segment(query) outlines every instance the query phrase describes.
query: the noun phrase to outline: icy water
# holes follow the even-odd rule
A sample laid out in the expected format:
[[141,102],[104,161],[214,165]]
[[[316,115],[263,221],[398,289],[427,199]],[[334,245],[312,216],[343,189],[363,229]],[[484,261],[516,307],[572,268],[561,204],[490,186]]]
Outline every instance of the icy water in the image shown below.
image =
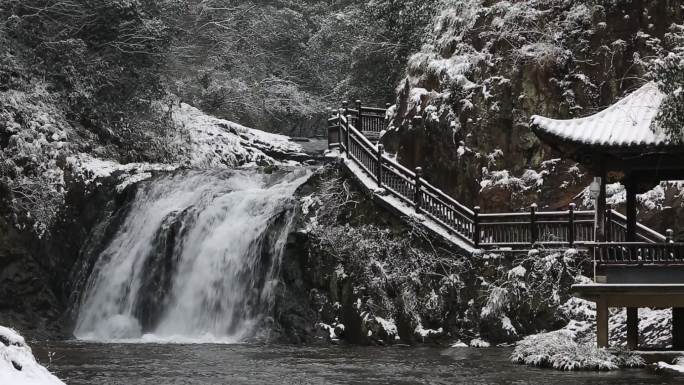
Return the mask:
[[561,372],[515,365],[507,361],[511,350],[498,348],[483,349],[403,348],[399,347],[381,348],[355,347],[308,347],[245,345],[108,344],[76,342],[45,343],[34,347],[34,353],[41,363],[49,364],[50,370],[70,385],[150,385],[287,384],[488,384],[660,384],[676,383],[671,378],[653,375],[639,369],[600,373],[592,372]]

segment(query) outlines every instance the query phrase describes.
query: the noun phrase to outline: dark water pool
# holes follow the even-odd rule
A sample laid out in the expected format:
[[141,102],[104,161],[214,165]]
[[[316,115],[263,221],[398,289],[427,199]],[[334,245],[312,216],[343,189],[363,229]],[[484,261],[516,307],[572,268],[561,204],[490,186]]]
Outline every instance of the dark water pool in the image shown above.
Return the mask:
[[677,383],[671,378],[653,375],[639,369],[600,373],[592,372],[562,372],[532,368],[512,364],[508,360],[511,349],[493,348],[485,349],[403,348],[399,347],[381,348],[328,346],[324,347],[309,347],[237,345],[111,344],[101,344],[74,342],[41,343],[33,348],[36,357],[69,385],[87,384],[103,385],[240,384],[488,384],[658,384]]

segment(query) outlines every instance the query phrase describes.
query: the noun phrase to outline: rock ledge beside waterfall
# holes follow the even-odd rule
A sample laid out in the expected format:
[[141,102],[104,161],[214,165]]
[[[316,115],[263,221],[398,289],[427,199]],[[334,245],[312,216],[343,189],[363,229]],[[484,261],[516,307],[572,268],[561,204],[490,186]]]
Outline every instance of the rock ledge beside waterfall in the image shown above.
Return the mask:
[[64,385],[64,383],[37,362],[30,348],[26,343],[23,337],[12,329],[0,326],[0,384],[27,385]]

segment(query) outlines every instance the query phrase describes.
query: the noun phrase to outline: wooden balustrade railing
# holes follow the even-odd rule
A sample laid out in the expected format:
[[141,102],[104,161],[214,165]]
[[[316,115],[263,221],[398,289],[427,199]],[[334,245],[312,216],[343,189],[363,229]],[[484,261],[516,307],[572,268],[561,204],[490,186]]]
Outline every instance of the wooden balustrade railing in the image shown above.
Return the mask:
[[[577,211],[572,203],[566,211],[538,211],[537,206],[532,204],[528,212],[508,213],[480,213],[479,207],[470,209],[432,185],[422,177],[422,171],[419,167],[412,171],[386,156],[382,145],[373,143],[380,136],[368,138],[369,133],[380,133],[387,125],[385,109],[365,107],[357,100],[355,109],[351,109],[346,102],[328,121],[328,148],[337,148],[343,152],[384,190],[406,204],[414,207],[417,213],[421,213],[474,247],[522,248],[537,245],[552,247],[569,247],[595,245],[595,211]],[[608,240],[622,242],[626,237],[626,218],[615,210],[609,210],[606,214],[606,231]],[[637,229],[637,238],[659,250],[666,237],[639,223]]]
[[[607,222],[607,226],[606,230],[607,240],[613,242],[624,242],[627,237],[627,218],[623,215],[615,210],[609,209],[606,214]],[[666,236],[659,233],[649,228],[641,223],[637,223],[636,236],[638,241],[652,243],[660,243],[665,241]]]
[[684,243],[676,243],[672,242],[670,236],[663,242],[658,243],[644,242],[613,242],[597,243],[589,245],[589,248],[594,250],[594,257],[597,265],[644,265],[655,264],[659,265],[678,264],[684,264]]

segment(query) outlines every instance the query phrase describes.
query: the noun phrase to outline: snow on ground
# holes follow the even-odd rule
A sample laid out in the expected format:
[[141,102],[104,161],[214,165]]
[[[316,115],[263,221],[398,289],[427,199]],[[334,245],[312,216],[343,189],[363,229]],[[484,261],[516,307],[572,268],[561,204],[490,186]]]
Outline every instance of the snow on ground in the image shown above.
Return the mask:
[[0,326],[0,384],[15,385],[63,385],[65,384],[52,374],[44,367],[39,364],[35,359],[30,348],[26,343],[23,337],[13,330],[5,327]]
[[207,115],[198,109],[184,103],[173,110],[172,117],[177,126],[187,133],[188,138],[179,138],[181,145],[187,145],[187,152],[181,156],[181,163],[185,166],[195,168],[210,168],[237,167],[248,163],[267,164],[277,163],[271,156],[275,154],[290,155],[302,155],[302,146],[289,140],[287,136],[269,133],[262,131],[245,127],[239,124]]

